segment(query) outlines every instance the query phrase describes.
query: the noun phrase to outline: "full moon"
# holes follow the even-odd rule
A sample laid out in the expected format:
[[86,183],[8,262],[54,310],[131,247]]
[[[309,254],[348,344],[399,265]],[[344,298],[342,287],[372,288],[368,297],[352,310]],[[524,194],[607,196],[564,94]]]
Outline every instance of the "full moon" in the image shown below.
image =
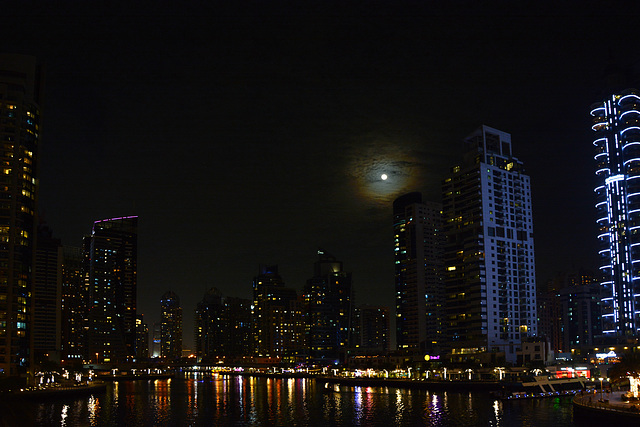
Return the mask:
[[380,178],[383,180],[387,180],[388,177],[387,174],[382,174]]

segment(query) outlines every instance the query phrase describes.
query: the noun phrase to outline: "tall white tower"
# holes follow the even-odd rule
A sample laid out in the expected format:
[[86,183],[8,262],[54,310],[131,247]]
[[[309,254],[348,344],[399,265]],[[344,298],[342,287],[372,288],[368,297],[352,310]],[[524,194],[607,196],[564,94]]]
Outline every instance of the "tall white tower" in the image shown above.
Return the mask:
[[530,178],[524,174],[523,164],[512,155],[511,135],[484,125],[465,139],[466,153],[462,164],[452,168],[452,174],[443,182],[443,220],[447,242],[445,246],[445,290],[447,333],[454,358],[458,355],[462,359],[470,355],[479,360],[498,361],[502,352],[506,361],[515,362],[522,340],[537,335],[536,292]]

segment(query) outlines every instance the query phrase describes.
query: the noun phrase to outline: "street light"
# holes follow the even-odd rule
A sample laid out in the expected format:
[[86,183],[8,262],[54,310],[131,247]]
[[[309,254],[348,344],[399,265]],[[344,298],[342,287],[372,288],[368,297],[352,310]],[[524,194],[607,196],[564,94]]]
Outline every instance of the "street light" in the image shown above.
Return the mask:
[[601,385],[601,397],[600,401],[602,402],[604,401],[603,398],[603,379],[605,378],[601,377],[599,378]]

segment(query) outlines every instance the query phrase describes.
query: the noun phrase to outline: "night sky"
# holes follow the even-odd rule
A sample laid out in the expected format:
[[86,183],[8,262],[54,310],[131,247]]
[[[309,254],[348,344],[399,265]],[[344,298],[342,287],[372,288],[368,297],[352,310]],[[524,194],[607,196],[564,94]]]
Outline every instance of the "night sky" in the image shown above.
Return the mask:
[[394,305],[392,199],[408,191],[423,191],[427,200],[440,201],[440,181],[461,158],[462,139],[483,123],[512,134],[513,152],[524,164],[532,184],[538,286],[562,271],[596,266],[593,147],[589,116],[590,104],[602,100],[616,71],[631,76],[621,86],[636,87],[640,58],[637,10],[613,8],[605,2],[585,3],[574,9],[534,3],[530,7],[495,2],[488,9],[458,1],[459,7],[414,3],[238,2],[233,6],[204,2],[133,2],[136,6],[102,2],[29,2],[2,6],[1,52],[32,54],[44,65],[46,74],[43,111],[39,202],[41,215],[65,245],[78,246],[96,219],[139,214],[138,308],[149,323],[159,320],[160,295],[171,289],[180,296],[184,312],[185,348],[193,344],[193,309],[208,289],[215,286],[228,296],[251,297],[251,284],[260,264],[277,264],[287,285],[299,290],[312,275],[318,246],[335,255],[353,275],[357,303]]

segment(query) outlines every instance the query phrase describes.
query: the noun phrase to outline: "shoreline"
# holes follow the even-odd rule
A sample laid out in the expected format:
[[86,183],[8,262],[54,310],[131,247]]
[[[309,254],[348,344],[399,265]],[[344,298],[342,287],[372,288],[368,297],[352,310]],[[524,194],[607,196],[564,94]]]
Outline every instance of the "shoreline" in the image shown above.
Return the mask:
[[29,399],[40,398],[48,398],[74,396],[81,396],[91,394],[101,394],[106,392],[107,383],[99,381],[89,384],[43,388],[37,389],[28,389],[20,391],[11,391],[0,393],[0,397],[7,398]]
[[512,384],[491,380],[418,380],[391,378],[371,378],[367,377],[359,378],[348,378],[317,375],[311,375],[303,373],[259,373],[229,372],[222,375],[226,375],[247,377],[280,378],[302,378],[313,379],[320,384],[336,384],[349,386],[368,387],[386,387],[415,389],[436,390],[459,391],[463,392],[468,391],[485,391],[487,392],[500,390]]
[[640,421],[640,408],[633,403],[623,402],[621,399],[622,392],[605,393],[603,401],[599,400],[600,393],[595,392],[593,393],[585,393],[581,395],[576,395],[572,400],[574,415],[578,419],[582,420],[614,422],[626,422],[633,421],[637,423]]

